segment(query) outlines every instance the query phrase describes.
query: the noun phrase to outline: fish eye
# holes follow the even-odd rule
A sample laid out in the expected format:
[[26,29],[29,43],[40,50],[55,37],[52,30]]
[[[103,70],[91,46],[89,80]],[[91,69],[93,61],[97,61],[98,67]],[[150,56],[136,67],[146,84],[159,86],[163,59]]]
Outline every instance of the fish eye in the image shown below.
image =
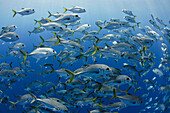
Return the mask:
[[35,9],[31,10],[34,11],[34,10]]
[[111,70],[108,68],[106,68],[106,70]]
[[52,28],[55,29],[55,27]]
[[59,28],[62,29],[62,27]]
[[145,42],[148,43],[150,42]]
[[88,26],[90,26],[89,23]]
[[15,36],[18,38],[18,35]]
[[24,46],[24,44],[21,45]]
[[136,102],[132,102],[132,104],[136,104]]
[[78,17],[78,15],[75,15],[75,17]]
[[55,52],[54,49],[53,52]]
[[139,102],[142,103],[143,103],[143,101]]
[[129,76],[126,80],[130,80]]

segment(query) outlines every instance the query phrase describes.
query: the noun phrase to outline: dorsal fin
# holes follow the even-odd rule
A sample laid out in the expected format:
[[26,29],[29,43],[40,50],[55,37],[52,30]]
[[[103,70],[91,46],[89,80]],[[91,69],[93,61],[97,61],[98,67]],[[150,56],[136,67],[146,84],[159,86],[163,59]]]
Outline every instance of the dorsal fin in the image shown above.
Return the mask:
[[24,9],[26,8],[22,8],[20,9]]

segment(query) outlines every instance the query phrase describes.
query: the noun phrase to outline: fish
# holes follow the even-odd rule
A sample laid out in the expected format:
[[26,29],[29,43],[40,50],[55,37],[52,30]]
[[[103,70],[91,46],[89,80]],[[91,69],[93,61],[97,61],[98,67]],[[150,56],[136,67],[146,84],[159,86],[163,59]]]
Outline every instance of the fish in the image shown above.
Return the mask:
[[162,71],[160,69],[156,68],[155,67],[152,71],[160,77],[164,75]]
[[35,13],[35,10],[32,8],[22,8],[22,9],[18,11],[12,10],[14,13],[13,17],[15,17],[16,14],[19,14],[23,16],[25,15],[29,15]]
[[75,22],[80,19],[80,16],[77,14],[73,14],[75,13],[71,14],[65,14],[59,17],[54,20],[50,20],[50,22],[54,22],[64,24],[64,23],[68,23]]
[[80,26],[73,32],[79,32],[85,34],[87,34],[86,31],[87,30],[92,26],[89,24],[84,24]]
[[104,26],[106,21],[98,20],[96,21],[95,22],[96,25],[100,25],[104,24]]
[[10,26],[2,27],[2,30],[0,34],[1,35],[4,33],[10,32],[14,32],[17,28],[17,26],[15,25],[8,25]]
[[33,57],[34,58],[38,60],[35,62],[37,62],[42,58],[46,57],[47,59],[49,56],[53,56],[57,54],[55,50],[51,48],[46,47],[48,48],[43,47],[45,48],[37,48],[31,52],[32,53],[27,54],[20,50],[20,51],[24,56],[23,62],[25,62],[26,58],[29,56]]
[[[126,63],[125,62],[123,68],[129,71],[130,72],[137,72],[139,76],[140,78],[141,76],[141,74],[140,74],[143,70],[138,71],[136,68],[136,66],[132,66]],[[134,75],[134,74],[133,73],[133,75]]]
[[122,12],[130,16],[132,16],[136,17],[133,13],[133,12],[127,9],[122,9]]
[[33,32],[35,34],[44,32],[46,29],[44,27],[40,27],[40,28],[35,27],[32,31],[28,31],[29,33],[29,35],[30,37]]
[[142,22],[136,22],[135,17],[127,16],[125,16],[124,19],[129,22],[133,23],[137,23],[138,28],[140,26],[138,25]]
[[61,25],[57,23],[51,22],[45,24],[41,24],[39,21],[39,27],[36,29],[38,29],[42,26],[43,27],[48,31],[62,31],[63,29]]
[[162,20],[158,17],[156,17],[156,19],[160,24],[166,26],[164,27],[168,26],[162,21],[164,20]]
[[0,36],[0,39],[4,41],[5,42],[12,42],[16,41],[20,39],[19,35],[13,32],[6,32],[8,33],[4,33],[4,34]]
[[58,17],[65,15],[62,13],[57,12],[56,14],[52,14],[49,10],[48,12],[49,14],[48,18],[52,16],[56,18],[60,18]]
[[[42,99],[38,98],[33,94],[30,94],[34,97],[35,101],[39,101],[37,102],[42,103],[41,106],[44,106],[42,107],[47,108],[51,110],[52,111],[56,111],[54,112],[58,111],[61,111],[68,112],[68,108],[64,105],[58,102],[56,102],[58,101],[53,98]],[[38,106],[39,107],[34,107],[36,108],[40,107]]]
[[19,96],[18,100],[15,102],[9,101],[12,105],[11,104],[10,109],[14,108],[14,111],[16,109],[15,105],[18,104],[23,105],[23,107],[27,104],[29,104],[35,101],[34,97],[30,94],[24,94],[26,95]]
[[9,46],[8,49],[9,47],[9,51],[14,50],[20,50],[25,48],[27,46],[23,43],[16,43],[13,45],[14,46],[10,48]]
[[128,94],[123,96],[117,96],[115,89],[113,92],[114,92],[114,96],[110,99],[111,101],[111,99],[116,97],[121,100],[121,101],[129,106],[137,106],[142,104],[143,102],[142,98],[138,96]]
[[37,22],[43,23],[44,24],[50,22],[50,19],[46,18],[43,18],[43,17],[39,20],[34,19],[35,23],[36,26]]
[[73,6],[73,7],[66,9],[68,8],[63,7],[65,11],[64,10],[64,14],[66,11],[71,11],[73,13],[82,13],[86,12],[85,8],[77,6]]
[[126,84],[132,85],[132,80],[129,76],[125,75],[117,75],[119,76],[114,76],[109,79],[108,80],[104,82],[104,84],[111,85],[119,85],[120,86]]

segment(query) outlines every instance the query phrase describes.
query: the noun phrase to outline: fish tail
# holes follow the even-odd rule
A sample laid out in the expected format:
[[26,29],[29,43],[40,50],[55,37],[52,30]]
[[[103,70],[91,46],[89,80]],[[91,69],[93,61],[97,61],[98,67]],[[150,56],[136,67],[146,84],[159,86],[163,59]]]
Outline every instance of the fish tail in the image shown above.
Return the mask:
[[134,94],[135,93],[136,93],[137,90],[140,90],[140,88],[135,88]]
[[6,51],[8,57],[9,54],[8,51],[7,53]]
[[31,31],[27,31],[29,32],[29,36],[31,36]]
[[8,47],[9,51],[10,52],[12,48]]
[[38,77],[40,77],[40,75],[41,74],[37,73]]
[[104,24],[105,26],[106,21],[105,19]]
[[37,101],[37,98],[34,94],[30,92],[30,94],[33,98],[33,99],[30,103],[32,104],[36,99]]
[[52,67],[54,66],[50,66],[52,70],[50,73],[52,73],[56,70]]
[[12,61],[9,65],[12,69]]
[[25,63],[25,61],[28,55],[22,51],[20,49],[21,54],[25,55],[24,56],[23,63]]
[[99,29],[98,33],[100,33],[100,32],[102,29],[103,28],[99,25],[96,25],[100,28]]
[[96,41],[97,44],[99,42],[99,38],[95,36],[94,36],[97,40]]
[[57,33],[55,32],[51,32],[55,35],[52,37],[56,37]]
[[[138,71],[139,78],[140,76],[141,78],[141,74],[140,73],[144,70],[142,70]],[[143,64],[142,63],[142,65],[143,65]]]
[[69,70],[65,69],[66,72],[71,75],[70,81],[69,83],[70,85],[73,80],[75,75],[74,72],[73,72]]
[[72,34],[73,37],[74,32],[75,31],[71,30]]
[[95,51],[91,54],[93,57],[94,53],[95,55],[98,50],[98,47],[94,44],[93,44],[95,48]]
[[66,29],[68,25],[64,24],[62,24],[65,26]]
[[14,12],[13,17],[15,16],[17,12],[15,10],[11,10]]
[[136,25],[134,25],[133,27],[132,25],[133,31],[135,31],[135,29]]
[[48,11],[49,15],[48,18],[52,16],[53,15],[49,12],[51,11]]
[[57,36],[58,41],[53,45],[57,45],[60,41],[60,40]]
[[84,56],[86,59],[86,63],[87,61],[87,57],[89,56],[85,55],[83,54],[85,53],[80,52],[81,56],[81,60]]
[[62,62],[63,61],[57,60],[59,63],[59,68],[61,66]]
[[117,90],[113,89],[114,96],[109,99],[109,100],[113,100],[112,99],[117,97],[116,91]]
[[39,23],[39,27],[36,28],[39,29],[42,25],[40,21],[37,23]]
[[11,106],[9,106],[9,110],[10,109],[14,108],[12,109],[16,110],[16,105],[15,107],[16,103],[15,102],[9,101],[10,104],[11,102]]
[[34,25],[36,25],[38,21],[39,20],[34,19],[35,23]]
[[64,13],[68,10],[64,7],[63,7],[65,11],[62,13]]
[[52,55],[54,56],[53,60],[57,59],[56,58],[56,55]]
[[137,22],[137,26],[139,27],[139,24],[142,22]]
[[43,41],[38,45],[41,46],[44,42],[45,40],[41,37],[43,36],[40,36],[40,39]]
[[131,86],[123,92],[127,93],[125,94],[128,94],[128,92],[131,88],[133,86]]

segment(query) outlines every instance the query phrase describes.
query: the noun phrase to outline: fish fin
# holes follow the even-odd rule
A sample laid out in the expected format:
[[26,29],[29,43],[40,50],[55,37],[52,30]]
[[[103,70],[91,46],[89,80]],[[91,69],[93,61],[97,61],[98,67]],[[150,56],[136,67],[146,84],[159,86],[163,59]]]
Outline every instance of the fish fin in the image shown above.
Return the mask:
[[39,23],[39,27],[36,28],[39,29],[42,25],[40,21],[37,23]]
[[70,81],[69,83],[70,85],[73,80],[75,75],[74,72],[73,72],[69,70],[65,69],[66,72],[71,75]]
[[14,12],[13,17],[15,16],[17,12],[15,10],[11,10]]
[[51,20],[47,18],[46,20],[49,22],[51,22]]
[[56,55],[55,54],[53,60],[57,59],[56,58]]
[[40,36],[40,39],[43,41],[38,45],[41,46],[43,44],[45,40],[44,40],[42,36]]
[[131,88],[133,86],[131,86],[123,92],[127,93],[125,94],[128,94],[128,92]]
[[64,13],[68,10],[64,7],[63,7],[65,11],[62,13]]
[[137,26],[139,27],[139,24],[142,22],[137,22]]
[[135,29],[136,25],[134,25],[133,27],[132,25],[133,31],[135,31]]
[[14,108],[15,111],[16,107],[15,105],[17,104],[11,101],[8,102],[12,104],[13,105],[9,106],[9,110],[10,109]]
[[114,96],[109,99],[109,100],[113,100],[112,99],[117,97],[116,91],[117,90],[113,89]]
[[58,41],[53,45],[57,45],[60,41],[60,40],[57,36]]
[[34,25],[36,25],[38,21],[39,20],[34,19],[35,23]]
[[61,66],[62,62],[63,61],[57,60],[59,63],[59,68]]
[[104,24],[105,26],[106,21],[105,19]]
[[105,45],[109,48],[111,48],[111,46],[109,46],[106,42]]
[[94,53],[95,55],[98,50],[99,50],[98,47],[94,44],[93,44],[95,48],[95,51],[91,54],[93,57]]
[[97,40],[96,39],[96,43],[98,43],[99,39],[98,37],[94,36]]
[[99,29],[98,33],[100,33],[100,32],[102,29],[103,28],[99,25],[96,25],[100,28]]
[[22,51],[20,49],[21,54],[25,55],[24,56],[23,63],[25,63],[25,61],[28,55]]
[[31,31],[27,31],[29,32],[29,36],[31,36]]
[[39,57],[36,61],[36,63],[38,63],[40,59]]
[[135,88],[134,94],[135,93],[136,93],[137,90],[140,90],[140,88]]
[[144,70],[142,70],[138,71],[139,78],[140,76],[141,78],[141,74],[140,73]]
[[52,16],[53,15],[49,12],[51,11],[48,11],[49,15],[48,18]]

